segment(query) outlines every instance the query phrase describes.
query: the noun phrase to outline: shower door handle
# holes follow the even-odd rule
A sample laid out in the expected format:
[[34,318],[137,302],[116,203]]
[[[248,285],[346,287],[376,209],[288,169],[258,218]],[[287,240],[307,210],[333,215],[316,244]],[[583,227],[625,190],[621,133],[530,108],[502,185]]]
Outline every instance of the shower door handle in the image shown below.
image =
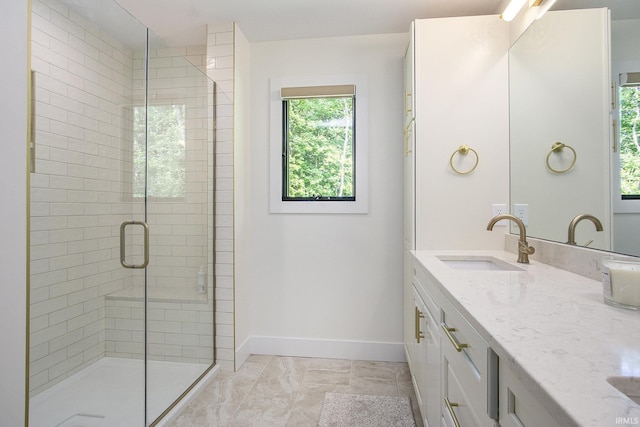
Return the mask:
[[[130,220],[122,223],[120,227],[120,260],[121,264],[124,268],[133,269],[142,269],[146,268],[149,262],[149,228],[147,222],[141,221]],[[142,225],[144,232],[144,260],[142,264],[128,264],[126,261],[126,248],[125,228],[130,225]]]
[[30,172],[35,174],[36,170],[36,116],[36,71],[30,71],[30,82],[29,113],[29,131],[28,129],[29,136],[28,140],[29,146],[29,154]]

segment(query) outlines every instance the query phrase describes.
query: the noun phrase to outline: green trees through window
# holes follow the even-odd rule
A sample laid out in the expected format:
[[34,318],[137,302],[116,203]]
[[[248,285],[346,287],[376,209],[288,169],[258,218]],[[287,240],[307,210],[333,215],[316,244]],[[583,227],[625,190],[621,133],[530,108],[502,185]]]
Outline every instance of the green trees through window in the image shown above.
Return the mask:
[[354,125],[355,113],[353,96],[331,97],[288,99],[283,101],[284,137],[283,146],[283,200],[355,200]]
[[185,163],[186,151],[185,104],[177,105],[165,105],[149,106],[146,110],[148,114],[145,118],[145,107],[135,107],[134,112],[133,176],[133,197],[145,197],[145,184],[147,197],[156,198],[185,198]]
[[622,198],[640,198],[640,116],[640,86],[620,87],[620,189]]

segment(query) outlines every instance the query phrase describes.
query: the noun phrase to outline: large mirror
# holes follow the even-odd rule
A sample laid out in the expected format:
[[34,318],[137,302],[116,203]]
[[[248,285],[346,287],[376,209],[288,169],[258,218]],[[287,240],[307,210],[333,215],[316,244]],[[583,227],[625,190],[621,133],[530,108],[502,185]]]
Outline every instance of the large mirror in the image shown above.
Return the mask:
[[640,256],[640,74],[633,74],[640,72],[640,0],[558,0],[552,9],[533,23],[513,45],[509,52],[510,100],[510,168],[512,212],[526,217],[528,236]]

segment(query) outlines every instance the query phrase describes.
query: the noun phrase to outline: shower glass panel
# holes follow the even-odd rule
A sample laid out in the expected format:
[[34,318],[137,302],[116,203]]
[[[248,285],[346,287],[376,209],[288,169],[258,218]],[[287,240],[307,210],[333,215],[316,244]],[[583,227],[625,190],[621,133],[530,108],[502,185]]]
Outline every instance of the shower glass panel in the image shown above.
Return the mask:
[[[35,110],[35,171],[31,173],[30,210],[29,417],[29,426],[144,426],[157,421],[214,363],[213,340],[213,83],[183,56],[185,52],[173,50],[112,1],[72,0],[32,0],[31,62]],[[204,47],[189,47],[190,55],[204,63]]]
[[[148,53],[146,162],[147,174],[147,219],[150,230],[150,262],[147,271],[147,412],[149,421],[153,421],[191,384],[213,363],[213,288],[209,288],[213,266],[213,241],[209,236],[212,215],[208,210],[212,190],[209,186],[208,163],[212,159],[213,145],[209,143],[212,133],[213,87],[209,80],[179,52],[167,46],[161,38],[149,31]],[[143,141],[142,124],[135,121],[135,140]],[[134,151],[134,159],[143,157]]]

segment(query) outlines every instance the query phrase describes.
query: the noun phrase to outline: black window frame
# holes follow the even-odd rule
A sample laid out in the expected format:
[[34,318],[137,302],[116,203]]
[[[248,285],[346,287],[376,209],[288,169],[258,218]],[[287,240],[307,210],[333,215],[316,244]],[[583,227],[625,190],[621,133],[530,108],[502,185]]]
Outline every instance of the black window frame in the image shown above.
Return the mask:
[[620,82],[617,99],[618,121],[619,125],[615,131],[619,134],[615,136],[619,141],[620,146],[616,153],[619,161],[618,164],[617,178],[619,182],[617,184],[617,191],[621,201],[629,200],[628,201],[640,200],[640,188],[638,188],[634,194],[622,194],[622,176],[621,172],[622,168],[622,130],[623,96],[622,91],[630,87],[640,90],[640,72],[633,72],[620,74]]
[[[356,202],[356,172],[356,146],[356,98],[355,94],[348,96],[336,96],[342,98],[352,98],[352,171],[352,183],[353,195],[349,196],[335,196],[313,195],[305,197],[299,196],[288,196],[288,190],[289,186],[288,137],[289,133],[288,106],[289,99],[282,99],[282,168],[282,187],[281,189],[283,202],[308,202],[312,201],[323,202]],[[317,97],[320,98],[335,98],[335,96]]]

